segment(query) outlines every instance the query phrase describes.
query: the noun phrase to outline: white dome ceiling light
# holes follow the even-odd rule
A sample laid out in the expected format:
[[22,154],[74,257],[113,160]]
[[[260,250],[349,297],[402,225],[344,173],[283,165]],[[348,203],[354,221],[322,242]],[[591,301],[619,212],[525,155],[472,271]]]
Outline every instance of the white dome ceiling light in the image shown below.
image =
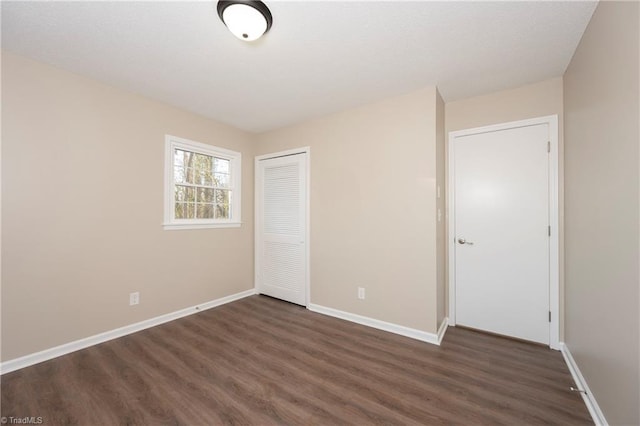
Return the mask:
[[268,8],[262,1],[240,0],[230,0],[232,1],[219,0],[217,7],[217,11],[220,18],[230,31],[238,38],[244,41],[253,41],[259,38],[270,29],[273,21],[272,16]]

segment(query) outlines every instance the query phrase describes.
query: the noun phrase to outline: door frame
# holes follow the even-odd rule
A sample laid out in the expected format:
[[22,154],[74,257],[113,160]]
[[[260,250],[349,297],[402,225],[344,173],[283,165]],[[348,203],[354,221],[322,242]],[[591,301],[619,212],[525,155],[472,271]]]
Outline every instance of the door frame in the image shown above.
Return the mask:
[[560,350],[559,334],[560,330],[560,323],[559,256],[559,181],[558,142],[559,138],[557,114],[535,118],[449,132],[447,154],[448,152],[448,213],[447,217],[448,237],[448,254],[449,258],[448,267],[449,324],[455,327],[456,321],[455,236],[456,238],[455,219],[455,157],[454,142],[456,137],[465,136],[544,124],[549,125],[549,140],[550,144],[549,161],[549,221],[551,228],[551,234],[549,240],[549,309],[551,313],[551,319],[549,327],[549,346],[553,349]]
[[306,176],[305,225],[305,261],[306,265],[305,272],[305,307],[308,308],[310,303],[310,176],[310,146],[303,147],[256,156],[254,162],[254,221],[255,225],[254,230],[254,289],[257,294],[259,290],[258,287],[259,255],[258,249],[260,242],[260,230],[261,211],[260,207],[258,186],[259,170],[259,164],[261,160],[264,160],[300,154],[306,154],[305,160]]

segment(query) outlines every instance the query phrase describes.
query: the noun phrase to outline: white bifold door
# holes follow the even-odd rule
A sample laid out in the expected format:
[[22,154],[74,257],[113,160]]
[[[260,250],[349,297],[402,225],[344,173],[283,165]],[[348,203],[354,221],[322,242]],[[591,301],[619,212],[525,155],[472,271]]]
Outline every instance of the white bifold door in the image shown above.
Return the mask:
[[455,241],[450,242],[455,245],[455,302],[456,322],[461,325],[546,344],[550,343],[550,267],[549,146],[549,127],[546,123],[461,136],[451,138],[455,164],[454,169]]
[[307,153],[292,154],[271,158],[257,158],[256,166],[256,286],[259,293],[306,306],[307,302],[307,286],[306,282],[307,272],[307,211]]

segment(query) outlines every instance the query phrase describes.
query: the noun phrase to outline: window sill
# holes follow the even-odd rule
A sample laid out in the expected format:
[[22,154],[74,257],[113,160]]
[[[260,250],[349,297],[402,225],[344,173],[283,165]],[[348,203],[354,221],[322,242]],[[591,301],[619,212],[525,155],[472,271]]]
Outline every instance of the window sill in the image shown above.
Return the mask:
[[224,228],[234,228],[241,227],[242,222],[228,222],[224,223],[216,223],[198,224],[194,223],[178,224],[163,224],[163,230],[186,230],[201,229]]

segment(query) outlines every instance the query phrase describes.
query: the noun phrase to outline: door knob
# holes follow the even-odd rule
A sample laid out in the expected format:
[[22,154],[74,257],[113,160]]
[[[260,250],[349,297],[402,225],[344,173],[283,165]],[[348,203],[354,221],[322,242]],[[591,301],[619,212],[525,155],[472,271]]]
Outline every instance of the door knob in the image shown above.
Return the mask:
[[463,244],[472,245],[475,243],[468,241],[467,241],[463,238],[458,238],[458,240],[457,240],[459,244]]

